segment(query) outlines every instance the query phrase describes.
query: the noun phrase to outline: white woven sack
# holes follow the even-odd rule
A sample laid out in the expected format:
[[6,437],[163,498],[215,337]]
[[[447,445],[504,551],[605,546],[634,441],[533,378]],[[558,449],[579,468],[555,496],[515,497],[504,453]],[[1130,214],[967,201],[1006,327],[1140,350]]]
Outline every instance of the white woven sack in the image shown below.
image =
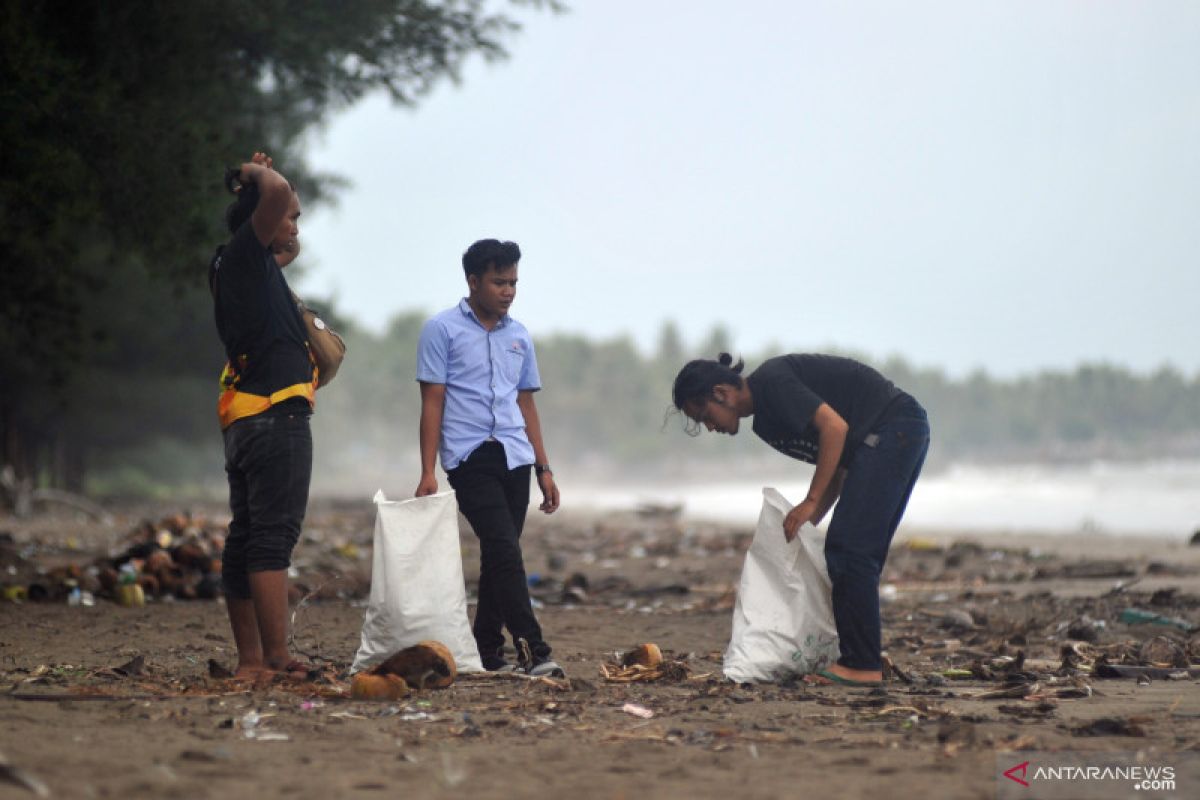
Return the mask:
[[824,534],[810,526],[804,526],[791,544],[786,541],[782,521],[793,506],[774,488],[763,488],[763,503],[755,535],[745,559],[734,612],[731,640],[724,656],[723,670],[726,677],[736,682],[760,682],[777,680],[790,674],[808,674],[827,667],[838,658],[838,639],[832,611],[831,587],[824,556]]
[[456,503],[453,491],[401,501],[388,501],[380,489],[373,498],[377,508],[371,588],[358,651],[350,672],[368,669],[399,650],[425,640],[438,640],[452,652],[459,673],[480,672],[484,669],[468,622]]

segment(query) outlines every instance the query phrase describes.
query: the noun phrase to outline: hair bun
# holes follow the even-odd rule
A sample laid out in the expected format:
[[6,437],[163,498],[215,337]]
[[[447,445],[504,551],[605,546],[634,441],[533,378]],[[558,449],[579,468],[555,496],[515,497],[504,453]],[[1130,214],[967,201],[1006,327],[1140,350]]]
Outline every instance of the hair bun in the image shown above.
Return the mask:
[[721,365],[728,368],[735,374],[740,374],[744,367],[744,362],[740,358],[735,365],[732,355],[723,351],[718,357],[717,362]]

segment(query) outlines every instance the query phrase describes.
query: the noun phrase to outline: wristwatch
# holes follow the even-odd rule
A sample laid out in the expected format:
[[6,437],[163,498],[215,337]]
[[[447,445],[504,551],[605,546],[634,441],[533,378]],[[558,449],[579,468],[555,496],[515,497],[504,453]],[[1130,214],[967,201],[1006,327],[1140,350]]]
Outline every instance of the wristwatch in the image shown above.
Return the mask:
[[540,476],[545,473],[549,473],[554,474],[549,463],[542,464],[534,463],[534,470],[537,476]]

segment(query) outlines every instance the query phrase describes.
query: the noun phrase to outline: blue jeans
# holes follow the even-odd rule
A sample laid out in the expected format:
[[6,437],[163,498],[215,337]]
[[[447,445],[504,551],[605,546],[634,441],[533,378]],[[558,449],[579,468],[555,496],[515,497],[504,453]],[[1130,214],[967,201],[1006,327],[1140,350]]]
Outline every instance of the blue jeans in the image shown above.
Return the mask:
[[287,569],[305,517],[312,466],[312,442],[308,412],[272,411],[238,420],[224,430],[226,469],[230,490],[231,522],[222,557],[222,580],[226,594],[236,598],[250,598],[249,572]]
[[881,668],[881,628],[878,586],[888,550],[922,467],[931,440],[927,414],[916,400],[904,395],[893,404],[851,458],[841,494],[828,529],[825,548],[826,563],[832,584],[832,603],[840,644],[839,664],[852,669],[873,671]]

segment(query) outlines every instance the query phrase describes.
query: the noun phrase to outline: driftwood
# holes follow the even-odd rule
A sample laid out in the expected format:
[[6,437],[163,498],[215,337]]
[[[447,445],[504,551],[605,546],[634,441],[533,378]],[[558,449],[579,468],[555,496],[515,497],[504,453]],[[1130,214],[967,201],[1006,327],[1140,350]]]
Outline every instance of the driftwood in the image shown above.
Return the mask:
[[12,465],[6,465],[0,472],[0,487],[8,498],[15,515],[19,518],[27,518],[32,516],[34,503],[55,503],[68,506],[88,515],[95,520],[107,525],[112,523],[112,517],[102,507],[82,496],[59,489],[34,489],[32,479],[27,477],[18,479]]
[[37,489],[32,491],[31,498],[33,502],[54,503],[65,505],[87,514],[95,520],[104,524],[112,524],[112,517],[101,506],[79,495],[56,489]]

